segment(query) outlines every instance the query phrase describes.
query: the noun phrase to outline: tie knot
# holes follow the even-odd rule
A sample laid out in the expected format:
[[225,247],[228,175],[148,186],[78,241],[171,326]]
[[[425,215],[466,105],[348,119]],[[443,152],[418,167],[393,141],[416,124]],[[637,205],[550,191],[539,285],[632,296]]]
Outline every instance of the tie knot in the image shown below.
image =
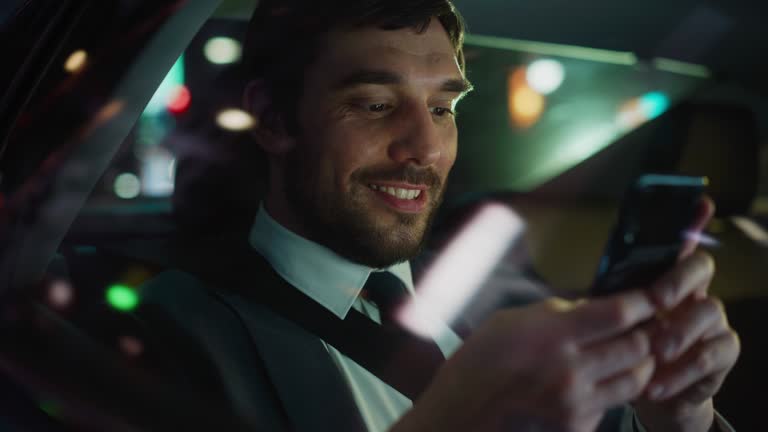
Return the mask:
[[382,315],[389,315],[407,294],[407,290],[405,284],[397,277],[393,274],[387,271],[380,272],[372,272],[362,290],[366,293],[367,298],[377,305]]

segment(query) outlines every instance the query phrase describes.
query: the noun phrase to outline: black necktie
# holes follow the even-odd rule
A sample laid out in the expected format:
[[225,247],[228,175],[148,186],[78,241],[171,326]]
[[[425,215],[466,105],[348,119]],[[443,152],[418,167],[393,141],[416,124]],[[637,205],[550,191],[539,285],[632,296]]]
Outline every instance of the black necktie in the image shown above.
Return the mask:
[[405,284],[398,277],[387,271],[371,273],[362,290],[361,295],[375,304],[379,310],[382,324],[388,324],[394,321],[394,316],[398,306],[402,304],[407,297],[408,293]]
[[[439,348],[433,339],[425,339],[414,335],[399,324],[395,318],[396,309],[409,298],[407,289],[402,281],[390,272],[372,272],[363,288],[362,294],[378,306],[382,323],[369,336],[369,341],[355,341],[366,349],[357,353],[358,358],[349,356],[360,363],[375,375],[399,391],[413,400],[427,387],[435,373],[445,359]],[[371,320],[353,309],[344,321],[354,326],[359,325],[361,318]]]

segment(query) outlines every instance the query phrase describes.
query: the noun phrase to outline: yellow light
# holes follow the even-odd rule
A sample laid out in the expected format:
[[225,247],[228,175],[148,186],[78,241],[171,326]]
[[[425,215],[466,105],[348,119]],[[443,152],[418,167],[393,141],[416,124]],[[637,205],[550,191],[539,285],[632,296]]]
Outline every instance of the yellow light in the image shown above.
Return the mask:
[[529,87],[526,81],[526,68],[519,68],[509,76],[508,83],[509,87],[508,106],[510,118],[513,124],[522,128],[528,128],[537,122],[543,113],[546,105],[545,97]]
[[524,118],[533,118],[537,117],[542,113],[544,106],[544,98],[540,94],[529,88],[524,87],[516,90],[513,96],[513,104],[516,114]]
[[66,71],[71,73],[75,73],[81,70],[85,65],[87,61],[87,55],[86,51],[82,50],[77,50],[70,55],[65,62],[64,67]]
[[211,63],[218,64],[228,64],[236,62],[241,58],[242,52],[241,44],[237,40],[227,37],[213,37],[204,45],[204,55]]
[[245,131],[255,127],[257,123],[256,119],[248,113],[242,110],[233,108],[222,110],[217,116],[216,121],[219,126],[224,129],[237,132],[241,131]]

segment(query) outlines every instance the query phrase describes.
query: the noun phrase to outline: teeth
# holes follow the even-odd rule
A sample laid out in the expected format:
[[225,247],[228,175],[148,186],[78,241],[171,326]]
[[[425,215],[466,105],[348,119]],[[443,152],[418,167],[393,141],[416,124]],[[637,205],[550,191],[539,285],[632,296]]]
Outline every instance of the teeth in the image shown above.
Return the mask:
[[397,188],[380,186],[373,184],[368,185],[372,190],[377,191],[384,192],[395,197],[399,199],[406,200],[414,200],[421,196],[421,190],[417,190]]

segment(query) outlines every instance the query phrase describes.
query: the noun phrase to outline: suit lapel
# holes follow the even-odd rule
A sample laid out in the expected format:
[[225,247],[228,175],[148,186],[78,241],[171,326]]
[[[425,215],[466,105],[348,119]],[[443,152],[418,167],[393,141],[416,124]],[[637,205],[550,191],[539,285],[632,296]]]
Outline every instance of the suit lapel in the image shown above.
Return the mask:
[[222,300],[229,304],[239,315],[250,334],[292,423],[293,431],[314,431],[319,429],[338,431],[364,431],[366,428],[347,384],[321,341],[295,324],[281,317],[262,305],[247,301],[235,294],[221,294]]

